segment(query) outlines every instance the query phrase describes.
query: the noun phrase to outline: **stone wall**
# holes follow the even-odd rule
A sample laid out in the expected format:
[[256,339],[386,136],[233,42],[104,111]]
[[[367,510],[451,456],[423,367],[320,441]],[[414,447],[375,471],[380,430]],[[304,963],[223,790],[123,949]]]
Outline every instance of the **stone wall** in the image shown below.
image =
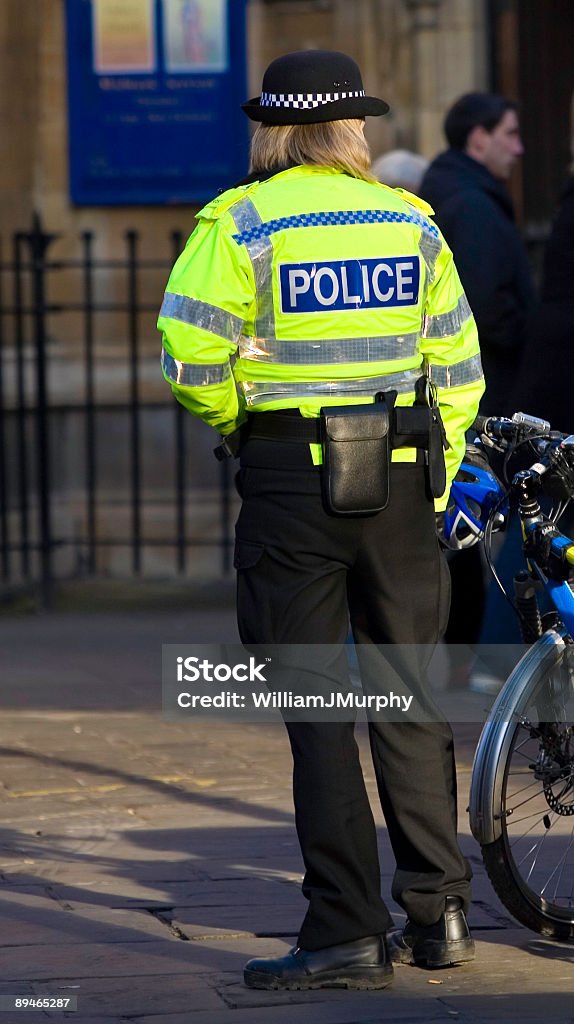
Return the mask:
[[2,209],[2,232],[21,226],[27,220],[34,183],[37,152],[38,98],[40,70],[38,56],[38,28],[34,5],[24,5],[18,0],[5,0],[0,6],[0,193]]
[[[264,68],[270,60],[286,50],[311,47],[342,49],[352,54],[362,65],[367,89],[388,99],[393,112],[386,118],[369,120],[368,134],[375,154],[396,145],[409,146],[431,156],[441,145],[440,123],[444,109],[461,91],[486,85],[483,0],[307,0],[283,0],[273,3],[251,0],[249,8],[249,72],[251,96],[257,93]],[[0,6],[0,190],[3,198],[2,233],[27,227],[32,209],[40,210],[48,227],[67,235],[96,227],[103,253],[115,251],[127,226],[142,231],[144,252],[156,255],[170,229],[193,227],[192,210],[180,207],[72,208],[68,192],[64,0],[36,0],[32,3],[4,0]]]
[[[367,132],[374,156],[392,147],[408,147],[431,157],[442,146],[441,122],[444,109],[461,91],[485,85],[484,17],[482,0],[281,0],[251,0],[248,11],[250,96],[258,93],[263,69],[276,55],[294,48],[342,48],[360,61],[367,90],[388,100],[392,111],[387,117],[368,119]],[[3,0],[0,9],[0,141],[3,157],[0,164],[4,253],[12,231],[28,229],[33,209],[41,214],[46,230],[59,233],[49,252],[52,259],[79,258],[79,233],[92,229],[96,235],[94,254],[98,260],[124,256],[126,228],[141,232],[139,257],[171,260],[170,232],[179,229],[186,238],[195,225],[191,207],[72,207],[68,195],[66,66],[64,0]],[[60,348],[64,365],[81,340],[81,318],[68,315],[53,318],[48,329],[57,356]],[[97,283],[99,300],[120,301],[125,294],[125,273],[99,271]],[[126,316],[98,316],[96,323],[96,345],[107,347],[115,336],[125,338]],[[49,298],[54,303],[78,294],[78,272],[53,274]],[[160,303],[168,270],[160,269],[146,274],[146,297],[149,304]],[[153,355],[158,348],[153,315],[141,319],[143,349]]]
[[[385,118],[369,120],[367,132],[374,156],[397,145],[432,155],[442,146],[440,125],[444,108],[462,91],[485,84],[482,0],[442,0],[438,3],[397,0],[283,0],[275,3],[251,0],[249,10],[249,95],[258,94],[264,68],[275,56],[295,48],[335,48],[351,53],[361,65],[367,90],[388,100],[392,112]],[[58,235],[48,250],[51,260],[77,259],[81,255],[80,233],[95,232],[94,257],[102,261],[126,257],[125,230],[140,232],[140,257],[171,261],[170,232],[180,230],[185,238],[194,227],[194,210],[189,207],[72,207],[68,192],[66,65],[64,0],[0,0],[0,183],[3,253],[6,259],[12,231],[29,229],[33,210],[40,213],[45,229]],[[52,406],[51,436],[54,516],[57,535],[76,538],[77,544],[58,549],[58,572],[81,571],[86,543],[84,465],[85,423],[81,406],[86,396],[82,312],[48,315],[48,394]],[[96,313],[94,343],[96,401],[109,403],[98,415],[98,528],[101,538],[129,535],[129,431],[121,407],[130,393],[130,358],[127,313]],[[169,391],[159,373],[155,309],[159,308],[168,268],[145,271],[141,291],[153,311],[140,316],[141,341],[140,398],[166,402],[166,411],[142,416],[141,439],[147,530],[170,531],[174,516],[169,475],[175,449]],[[218,571],[217,540],[219,517],[211,433],[189,417],[188,500],[190,531],[204,552],[201,572]],[[82,285],[80,269],[51,271],[47,290],[49,303],[81,302]],[[110,269],[96,272],[96,301],[109,304],[126,300],[126,271]],[[14,406],[17,392],[12,317],[3,317],[6,404]],[[129,572],[129,550],[112,546],[101,550],[98,570],[113,574]],[[35,376],[31,324],[27,319],[24,351],[26,399],[33,406]],[[11,492],[17,494],[19,425],[9,419],[8,470]],[[171,550],[158,548],[146,554],[146,571],[172,573],[174,559]],[[11,535],[18,537],[17,509],[10,520]],[[12,295],[11,274],[6,274],[4,295]]]
[[311,48],[334,48],[350,53],[361,65],[366,89],[387,99],[392,110],[385,118],[367,120],[367,133],[374,155],[396,147],[412,148],[430,157],[442,147],[442,119],[446,108],[465,91],[487,88],[487,59],[485,3],[481,0],[319,0],[303,3],[299,0],[250,0],[250,85],[253,95],[257,92],[263,71],[271,59],[290,49]]

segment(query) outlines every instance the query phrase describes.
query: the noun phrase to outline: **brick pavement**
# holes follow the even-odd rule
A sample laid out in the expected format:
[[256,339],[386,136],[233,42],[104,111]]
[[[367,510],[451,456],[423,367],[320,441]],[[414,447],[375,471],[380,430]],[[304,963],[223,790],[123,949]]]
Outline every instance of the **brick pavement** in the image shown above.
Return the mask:
[[[476,871],[471,919],[479,953],[474,965],[433,974],[413,968],[398,968],[392,989],[379,993],[320,992],[279,994],[251,991],[241,986],[241,968],[247,957],[288,950],[305,908],[299,888],[302,868],[292,823],[289,752],[281,726],[161,720],[159,674],[161,642],[235,642],[234,619],[227,592],[219,607],[134,611],[111,615],[57,614],[45,617],[0,617],[2,668],[0,736],[0,800],[3,825],[0,843],[0,994],[76,995],[80,1010],[68,1016],[78,1024],[110,1024],[129,1020],[144,1024],[369,1024],[379,1021],[549,1021],[574,1020],[574,947],[545,940],[513,923],[491,890],[462,812],[462,844]],[[465,807],[472,754],[479,727],[468,722],[457,728],[461,809]],[[387,896],[393,867],[384,824],[378,812],[383,892]],[[62,1013],[39,1012],[0,1015],[0,1024],[62,1018]],[[358,729],[368,787],[376,809],[375,787],[362,728]],[[397,922],[403,917],[391,903]]]

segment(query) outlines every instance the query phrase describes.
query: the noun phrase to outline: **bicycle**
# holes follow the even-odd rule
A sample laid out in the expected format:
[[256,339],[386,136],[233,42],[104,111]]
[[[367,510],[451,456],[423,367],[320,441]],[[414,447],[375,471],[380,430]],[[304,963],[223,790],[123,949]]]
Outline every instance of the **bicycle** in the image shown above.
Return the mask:
[[[526,568],[516,575],[513,606],[518,615],[524,642],[530,645],[500,691],[482,731],[473,763],[469,808],[471,831],[480,846],[487,873],[502,903],[519,922],[543,935],[562,940],[574,940],[574,541],[559,531],[557,523],[574,494],[574,436],[552,431],[549,423],[517,412],[512,419],[479,416],[474,426],[479,440],[470,446],[453,488],[445,521],[449,541],[456,537],[456,548],[483,539],[490,567],[501,587],[491,559],[492,534],[507,521],[509,506],[516,506],[522,531]],[[488,453],[494,450],[504,453],[506,470],[513,455],[531,450],[535,460],[527,468],[515,473],[506,490],[489,468]],[[541,613],[539,595],[547,595],[549,610]],[[553,507],[546,513],[540,503],[548,499]]]

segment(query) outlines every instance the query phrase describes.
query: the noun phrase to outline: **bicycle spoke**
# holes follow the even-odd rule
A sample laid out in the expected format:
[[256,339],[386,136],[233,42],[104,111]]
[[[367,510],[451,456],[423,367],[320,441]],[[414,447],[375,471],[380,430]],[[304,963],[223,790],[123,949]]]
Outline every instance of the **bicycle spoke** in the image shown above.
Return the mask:
[[[559,867],[562,866],[561,869],[557,884],[557,887],[560,881],[565,861],[569,851],[571,849],[574,842],[574,825],[573,827],[570,841],[562,857],[552,872],[544,886],[539,894],[544,895],[547,886],[548,886]],[[554,899],[557,895],[557,888],[554,893]]]
[[[527,791],[535,786],[539,786],[539,780],[535,779],[526,786],[525,786],[520,789],[512,792],[512,798],[514,798],[522,793]],[[513,805],[510,809],[514,810],[517,808]],[[509,802],[507,797],[507,804]],[[520,804],[515,806],[521,806]]]
[[517,864],[517,867],[521,867],[524,862],[533,852],[536,848],[538,844],[539,840],[538,839]]
[[514,750],[513,753],[516,753],[525,758],[527,760],[531,762],[532,758],[530,755],[526,754],[522,751],[518,750]]
[[[511,825],[516,825],[528,820],[533,817],[540,818],[542,813],[538,811],[532,814],[524,816],[523,818],[513,821]],[[513,842],[517,842],[526,837],[538,823],[537,819],[533,824],[519,839]],[[549,832],[555,822],[551,822],[550,826],[545,830]],[[556,813],[551,811],[551,815]],[[550,813],[548,816],[550,820]],[[557,817],[555,814],[555,818]]]
[[548,834],[548,831],[543,834],[542,838],[538,844],[538,849],[536,855],[534,859],[526,880],[528,882],[536,866],[537,861],[545,840]]
[[[537,798],[539,794],[537,790],[537,792],[532,794],[524,800],[513,806],[510,809],[512,813],[532,800]],[[527,789],[532,787],[530,786],[524,788],[523,793]],[[537,786],[537,780],[532,784]]]

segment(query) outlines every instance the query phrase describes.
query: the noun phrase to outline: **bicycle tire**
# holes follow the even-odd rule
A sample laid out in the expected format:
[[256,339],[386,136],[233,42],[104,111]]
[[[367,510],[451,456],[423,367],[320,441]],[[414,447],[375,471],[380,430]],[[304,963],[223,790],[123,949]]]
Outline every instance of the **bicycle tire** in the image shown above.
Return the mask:
[[525,897],[517,886],[515,878],[510,868],[504,834],[498,840],[481,848],[481,854],[486,871],[493,888],[504,906],[515,919],[526,927],[546,937],[561,941],[574,941],[574,911],[571,922],[557,920],[540,904]]
[[[480,843],[482,856],[488,876],[503,905],[521,924],[545,936],[560,940],[574,940],[574,896],[563,896],[562,887],[574,894],[574,755],[572,644],[556,633],[549,633],[531,649],[509,679],[492,710],[477,749],[471,789],[471,822],[473,833]],[[542,716],[536,722],[527,713],[530,708]],[[543,860],[549,853],[551,865],[547,869]],[[543,849],[544,853],[539,865],[537,861]],[[553,841],[544,845],[550,834]]]

